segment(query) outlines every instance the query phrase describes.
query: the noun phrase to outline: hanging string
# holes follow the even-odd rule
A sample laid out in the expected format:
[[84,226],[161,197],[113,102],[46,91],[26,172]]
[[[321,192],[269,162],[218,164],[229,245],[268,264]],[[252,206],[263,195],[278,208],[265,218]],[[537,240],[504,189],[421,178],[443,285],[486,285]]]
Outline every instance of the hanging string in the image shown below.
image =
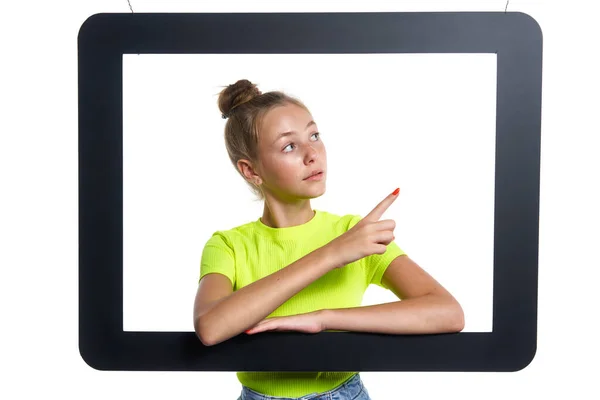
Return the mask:
[[[507,0],[507,2],[505,8],[505,13],[507,12],[507,8],[510,1],[511,0]],[[129,0],[127,0],[132,13],[134,12],[131,5]]]
[[[129,0],[127,0],[132,13],[134,13],[134,12],[131,5]],[[139,56],[141,54],[138,53],[137,55]]]
[[[506,14],[507,12],[507,8],[510,1],[511,0],[507,0],[505,7],[505,9],[504,13]],[[496,56],[498,53],[497,49],[495,52]]]

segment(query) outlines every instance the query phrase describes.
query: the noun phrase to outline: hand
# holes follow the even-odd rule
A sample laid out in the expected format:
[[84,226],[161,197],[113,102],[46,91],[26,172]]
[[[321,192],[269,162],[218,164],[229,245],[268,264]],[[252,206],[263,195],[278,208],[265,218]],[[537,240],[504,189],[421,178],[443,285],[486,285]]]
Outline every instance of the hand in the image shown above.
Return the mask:
[[396,225],[392,219],[379,221],[383,214],[396,199],[398,196],[399,188],[385,198],[366,216],[362,219],[354,226],[346,232],[330,242],[328,245],[333,249],[332,253],[339,257],[336,269],[367,256],[374,254],[384,254],[387,248],[386,246],[395,239],[393,231]]
[[319,311],[283,317],[274,317],[265,319],[250,329],[245,332],[248,334],[253,334],[266,331],[296,331],[308,333],[318,333],[324,330],[323,312]]

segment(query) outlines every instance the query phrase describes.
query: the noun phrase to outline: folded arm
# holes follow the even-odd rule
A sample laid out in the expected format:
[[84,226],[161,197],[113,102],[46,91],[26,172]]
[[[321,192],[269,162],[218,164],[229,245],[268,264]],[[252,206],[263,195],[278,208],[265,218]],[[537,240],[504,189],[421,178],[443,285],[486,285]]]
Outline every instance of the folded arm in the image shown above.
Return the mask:
[[324,246],[310,253],[291,264],[274,273],[252,283],[234,292],[230,281],[225,275],[213,273],[205,275],[199,283],[194,304],[194,327],[196,334],[205,346],[209,346],[217,344],[237,335],[250,328],[270,314],[290,298],[310,284],[334,268],[339,267],[339,261],[335,249],[330,246]]
[[360,331],[365,332],[395,334],[417,334],[458,332],[464,329],[464,314],[462,308],[456,299],[438,282],[406,255],[401,255],[391,262],[382,278],[382,284],[396,294],[400,301],[369,306],[322,310],[318,313],[324,330]]

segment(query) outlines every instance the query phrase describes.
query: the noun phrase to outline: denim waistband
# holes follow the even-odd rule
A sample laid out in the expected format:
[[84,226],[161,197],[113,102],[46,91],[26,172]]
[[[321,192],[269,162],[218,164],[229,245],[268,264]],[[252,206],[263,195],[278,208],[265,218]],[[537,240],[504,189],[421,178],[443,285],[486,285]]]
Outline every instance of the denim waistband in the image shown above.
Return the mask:
[[264,395],[244,386],[242,388],[242,393],[238,400],[334,400],[350,400],[356,398],[364,389],[363,383],[358,373],[354,375],[354,376],[337,387],[325,392],[319,393],[313,393],[297,398],[279,397]]

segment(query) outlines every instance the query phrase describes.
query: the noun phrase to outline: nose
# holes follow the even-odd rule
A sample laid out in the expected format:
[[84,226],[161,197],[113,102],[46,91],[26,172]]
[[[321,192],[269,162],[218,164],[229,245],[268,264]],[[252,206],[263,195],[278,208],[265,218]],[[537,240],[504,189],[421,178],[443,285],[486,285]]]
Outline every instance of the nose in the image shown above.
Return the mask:
[[305,156],[305,164],[309,164],[314,162],[315,161],[319,158],[319,154],[318,152],[313,146],[309,145],[307,148]]

